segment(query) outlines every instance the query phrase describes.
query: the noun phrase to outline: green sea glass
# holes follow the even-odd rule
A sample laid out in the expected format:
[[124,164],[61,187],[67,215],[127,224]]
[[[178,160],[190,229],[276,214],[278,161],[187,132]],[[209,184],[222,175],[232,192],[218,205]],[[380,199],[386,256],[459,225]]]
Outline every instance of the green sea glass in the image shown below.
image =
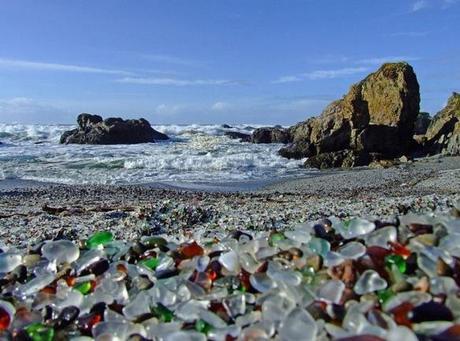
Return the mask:
[[29,325],[25,329],[29,337],[34,341],[52,341],[54,338],[54,329],[51,328],[46,326],[41,323],[37,322]]
[[107,231],[99,231],[101,232],[97,232],[87,240],[86,245],[89,248],[95,248],[99,246],[100,245],[104,245],[112,241],[113,239],[113,235],[111,232]]

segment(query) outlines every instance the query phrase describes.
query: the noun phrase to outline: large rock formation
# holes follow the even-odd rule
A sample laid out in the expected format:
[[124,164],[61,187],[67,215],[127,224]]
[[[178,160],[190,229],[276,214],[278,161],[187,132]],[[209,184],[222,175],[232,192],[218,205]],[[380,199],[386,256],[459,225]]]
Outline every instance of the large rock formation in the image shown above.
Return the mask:
[[288,132],[292,144],[279,151],[281,155],[290,158],[315,157],[321,159],[320,168],[363,165],[373,160],[398,157],[408,152],[412,147],[414,142],[412,138],[414,128],[414,124],[419,113],[419,86],[415,73],[410,65],[402,62],[386,64],[360,82],[352,86],[349,91],[342,99],[332,102],[322,113],[319,117],[309,119],[290,128]]
[[124,120],[120,118],[108,118],[103,120],[101,116],[88,114],[84,113],[79,115],[77,119],[78,128],[76,129],[64,132],[61,137],[60,143],[71,144],[133,144],[153,142],[160,140],[165,140],[169,138],[165,135],[153,129],[148,121],[144,119],[136,119]]
[[436,154],[441,153],[447,155],[460,155],[460,94],[454,92],[448,101],[446,107],[436,114],[428,128],[425,137],[425,151],[429,154]]

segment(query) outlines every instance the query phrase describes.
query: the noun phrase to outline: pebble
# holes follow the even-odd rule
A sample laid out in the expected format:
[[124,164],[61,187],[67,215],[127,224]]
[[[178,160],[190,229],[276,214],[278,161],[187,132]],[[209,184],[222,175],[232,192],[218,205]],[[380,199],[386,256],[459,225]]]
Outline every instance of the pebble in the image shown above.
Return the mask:
[[[166,235],[150,236],[131,242],[116,240],[110,231],[101,231],[78,243],[65,239],[47,241],[39,246],[26,249],[11,248],[0,254],[0,335],[15,335],[19,338],[37,340],[71,339],[76,340],[205,340],[268,339],[291,340],[377,340],[388,339],[417,340],[417,335],[426,338],[453,338],[459,335],[460,301],[459,297],[460,269],[456,255],[458,248],[448,242],[450,235],[456,236],[458,217],[444,211],[428,217],[412,214],[404,216],[402,226],[383,226],[365,218],[340,219],[336,217],[294,226],[290,230],[234,231],[227,233],[207,233],[202,229],[171,236]],[[441,238],[429,238],[432,243],[423,242],[414,223],[423,224],[423,231],[432,231],[436,234],[440,226],[450,226],[442,231]]]

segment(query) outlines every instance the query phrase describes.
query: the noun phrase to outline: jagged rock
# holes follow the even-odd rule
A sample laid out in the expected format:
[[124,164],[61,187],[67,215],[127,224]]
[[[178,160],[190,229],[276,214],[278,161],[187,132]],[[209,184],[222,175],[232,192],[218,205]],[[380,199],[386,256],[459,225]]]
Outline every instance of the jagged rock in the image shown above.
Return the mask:
[[71,144],[132,144],[154,142],[157,140],[166,140],[168,137],[152,128],[147,120],[143,119],[133,120],[135,119],[125,120],[118,118],[108,118],[104,120],[99,115],[84,114],[80,114],[77,119],[79,128],[64,132],[61,136],[60,143]]
[[228,131],[230,132],[225,132],[224,135],[232,139],[238,139],[243,142],[251,142],[251,136],[252,135],[243,133],[232,131]]
[[[329,165],[344,164],[338,159],[344,159],[343,150],[381,154],[383,158],[393,158],[409,152],[414,144],[413,137],[414,124],[419,112],[419,105],[420,99],[418,82],[415,73],[409,64],[402,62],[385,64],[360,82],[351,86],[350,91],[341,99],[329,104],[319,117],[311,118],[288,129],[292,144],[280,151],[280,155],[292,158],[310,157],[326,153],[321,159],[328,160],[332,158],[332,162],[319,162],[320,165]],[[356,163],[361,165],[365,158],[359,157]]]
[[252,134],[251,141],[254,143],[281,143],[285,144],[290,142],[291,138],[289,132],[285,129],[281,127],[277,126],[278,127],[269,127],[259,128],[255,130]]
[[442,153],[448,155],[460,155],[460,94],[454,92],[448,101],[446,107],[436,114],[431,122],[430,126],[429,126],[425,136],[426,141],[425,146],[425,151],[429,154],[435,154]]
[[280,149],[278,153],[280,155],[289,159],[301,159],[315,154],[314,149],[315,151],[315,146],[307,141],[300,141],[296,143],[292,143],[287,146]]
[[341,151],[329,152],[319,154],[308,158],[305,163],[305,167],[310,168],[326,169],[329,168],[347,168],[363,166],[367,165],[375,159],[375,156],[371,155],[371,154],[364,151],[346,150]]
[[431,118],[429,114],[430,113],[422,112],[417,116],[417,118],[414,125],[414,135],[424,135],[427,131],[432,119]]

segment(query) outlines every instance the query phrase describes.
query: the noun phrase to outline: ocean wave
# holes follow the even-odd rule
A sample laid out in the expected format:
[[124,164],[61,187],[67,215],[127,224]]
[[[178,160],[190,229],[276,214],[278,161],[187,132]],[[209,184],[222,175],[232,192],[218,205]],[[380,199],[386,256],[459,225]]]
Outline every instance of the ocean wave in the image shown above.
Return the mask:
[[0,148],[0,161],[1,165],[0,180],[13,176],[19,179],[72,184],[115,184],[163,182],[190,182],[211,181],[215,182],[257,180],[268,179],[305,174],[305,170],[301,169],[302,160],[287,160],[277,154],[280,145],[242,143],[222,135],[227,130],[250,132],[255,126],[243,125],[228,128],[218,125],[154,126],[172,136],[172,141],[151,144],[102,146],[94,145],[59,145],[60,134],[73,126],[56,125],[52,126],[41,125],[0,125],[0,132],[3,142],[7,143],[7,148]]

